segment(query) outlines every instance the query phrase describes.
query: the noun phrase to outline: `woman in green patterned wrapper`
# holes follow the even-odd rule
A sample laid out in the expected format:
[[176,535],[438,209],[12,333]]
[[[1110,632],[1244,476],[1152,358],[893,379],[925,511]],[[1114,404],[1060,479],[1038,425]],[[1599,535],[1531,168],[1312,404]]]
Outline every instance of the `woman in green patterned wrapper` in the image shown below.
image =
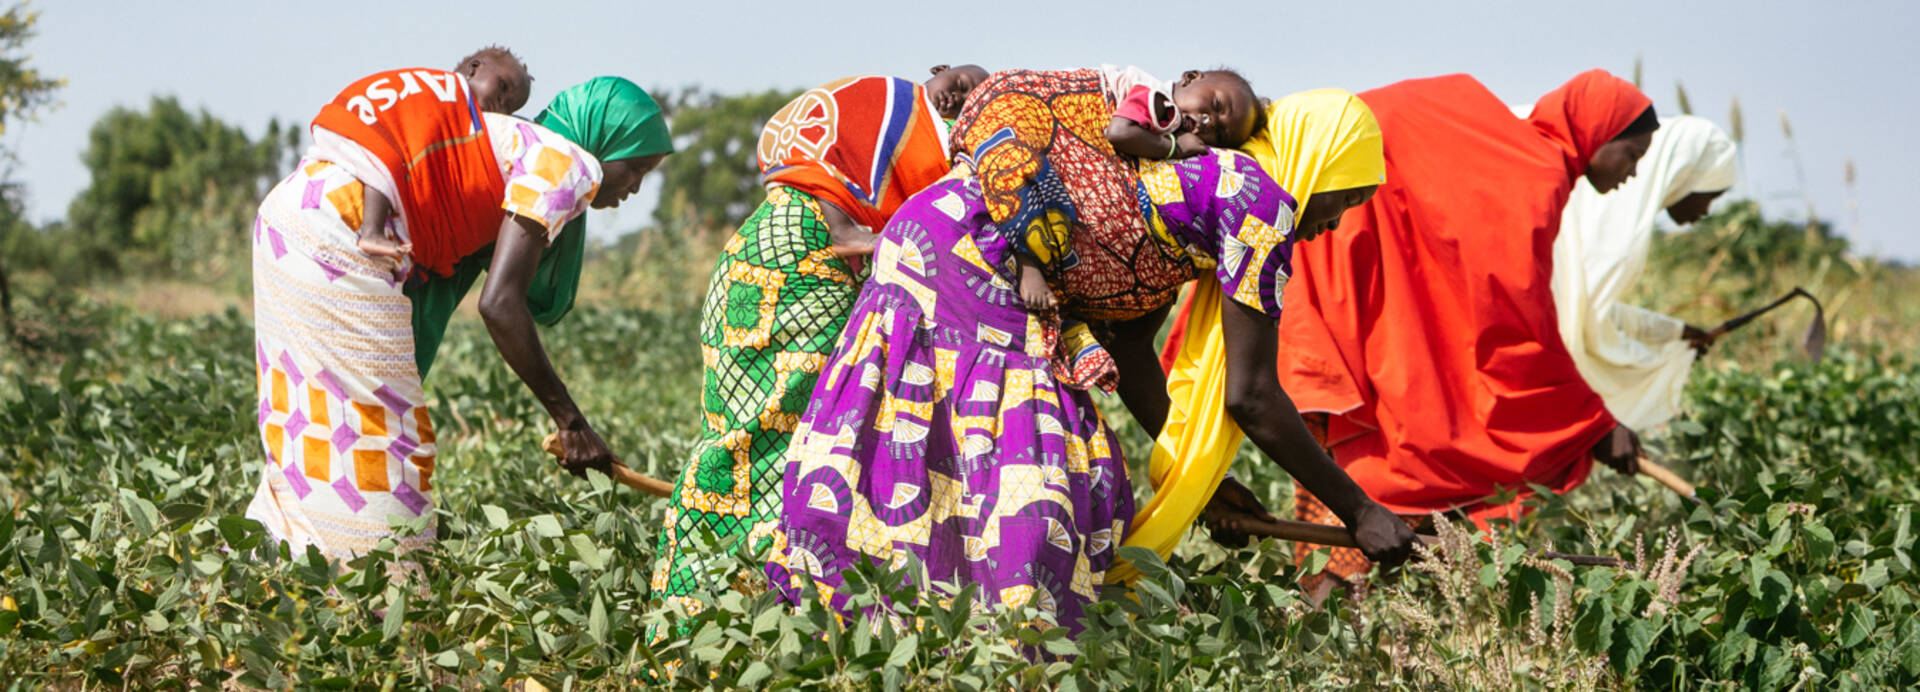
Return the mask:
[[767,549],[780,517],[780,460],[859,291],[859,257],[872,251],[872,236],[908,197],[945,175],[949,168],[947,121],[957,114],[966,94],[988,74],[972,64],[949,69],[943,65],[923,84],[885,76],[849,77],[806,91],[775,114],[763,132],[758,152],[768,196],[725,247],[710,282],[701,325],[704,435],[675,486],[651,584],[655,592],[695,613],[702,607],[693,594],[727,586],[707,583],[701,559],[722,555],[700,537],[710,531],[715,540],[743,536],[726,551]]

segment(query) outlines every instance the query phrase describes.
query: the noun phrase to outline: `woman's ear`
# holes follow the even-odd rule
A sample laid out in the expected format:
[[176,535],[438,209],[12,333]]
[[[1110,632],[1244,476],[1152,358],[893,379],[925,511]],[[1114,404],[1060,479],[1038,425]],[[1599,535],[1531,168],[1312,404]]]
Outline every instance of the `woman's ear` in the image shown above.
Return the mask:
[[1183,86],[1189,85],[1203,76],[1201,71],[1195,70],[1188,70],[1182,74],[1180,85]]
[[946,64],[934,65],[930,70],[930,75],[937,75],[951,68]]

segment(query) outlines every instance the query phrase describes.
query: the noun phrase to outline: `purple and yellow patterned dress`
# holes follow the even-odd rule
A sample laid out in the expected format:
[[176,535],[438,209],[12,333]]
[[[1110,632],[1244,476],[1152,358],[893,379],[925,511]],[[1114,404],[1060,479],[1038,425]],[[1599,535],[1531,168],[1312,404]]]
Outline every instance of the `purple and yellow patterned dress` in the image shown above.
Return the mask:
[[[1094,600],[1134,512],[1132,490],[1119,446],[1085,391],[1064,386],[1051,373],[1038,318],[1026,312],[1004,267],[1013,248],[991,222],[971,167],[963,162],[949,176],[907,201],[879,237],[872,273],[786,454],[783,519],[768,572],[773,583],[797,601],[806,576],[817,584],[822,600],[844,611],[843,574],[862,561],[900,568],[919,560],[918,584],[979,585],[981,600],[1010,607],[1028,605],[1077,630],[1083,605]],[[1184,256],[1196,277],[1213,272],[1231,297],[1277,317],[1289,260],[1293,201],[1247,155],[1222,150],[1183,160],[1142,162],[1138,193],[1153,213],[1145,232]],[[933,585],[936,600],[955,595]]]

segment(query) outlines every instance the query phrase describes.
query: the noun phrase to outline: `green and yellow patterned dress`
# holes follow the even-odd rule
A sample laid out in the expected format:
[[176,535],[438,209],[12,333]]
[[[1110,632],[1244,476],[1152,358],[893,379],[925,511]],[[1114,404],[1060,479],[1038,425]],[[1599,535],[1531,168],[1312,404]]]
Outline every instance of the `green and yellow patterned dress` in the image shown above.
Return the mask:
[[702,542],[703,532],[711,532],[716,540],[745,534],[730,550],[764,551],[780,518],[780,474],[775,470],[813,390],[818,375],[844,327],[860,285],[848,263],[830,252],[831,238],[814,196],[779,185],[727,243],[710,282],[701,325],[704,432],[690,464],[681,474],[675,487],[651,587],[695,612],[701,604],[686,597],[705,583],[699,558],[716,556]]

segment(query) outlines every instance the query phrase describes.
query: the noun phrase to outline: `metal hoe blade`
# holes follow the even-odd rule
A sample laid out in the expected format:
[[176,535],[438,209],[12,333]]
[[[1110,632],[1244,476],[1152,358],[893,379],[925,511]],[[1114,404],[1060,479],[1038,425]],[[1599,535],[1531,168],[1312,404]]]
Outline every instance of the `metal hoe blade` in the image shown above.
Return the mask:
[[1744,325],[1758,317],[1781,306],[1796,297],[1803,297],[1813,303],[1815,310],[1815,316],[1802,339],[1802,349],[1816,364],[1823,359],[1826,345],[1826,323],[1823,306],[1815,296],[1800,287],[1795,287],[1789,293],[1761,308],[1735,317],[1710,330],[1709,334],[1716,338]]

